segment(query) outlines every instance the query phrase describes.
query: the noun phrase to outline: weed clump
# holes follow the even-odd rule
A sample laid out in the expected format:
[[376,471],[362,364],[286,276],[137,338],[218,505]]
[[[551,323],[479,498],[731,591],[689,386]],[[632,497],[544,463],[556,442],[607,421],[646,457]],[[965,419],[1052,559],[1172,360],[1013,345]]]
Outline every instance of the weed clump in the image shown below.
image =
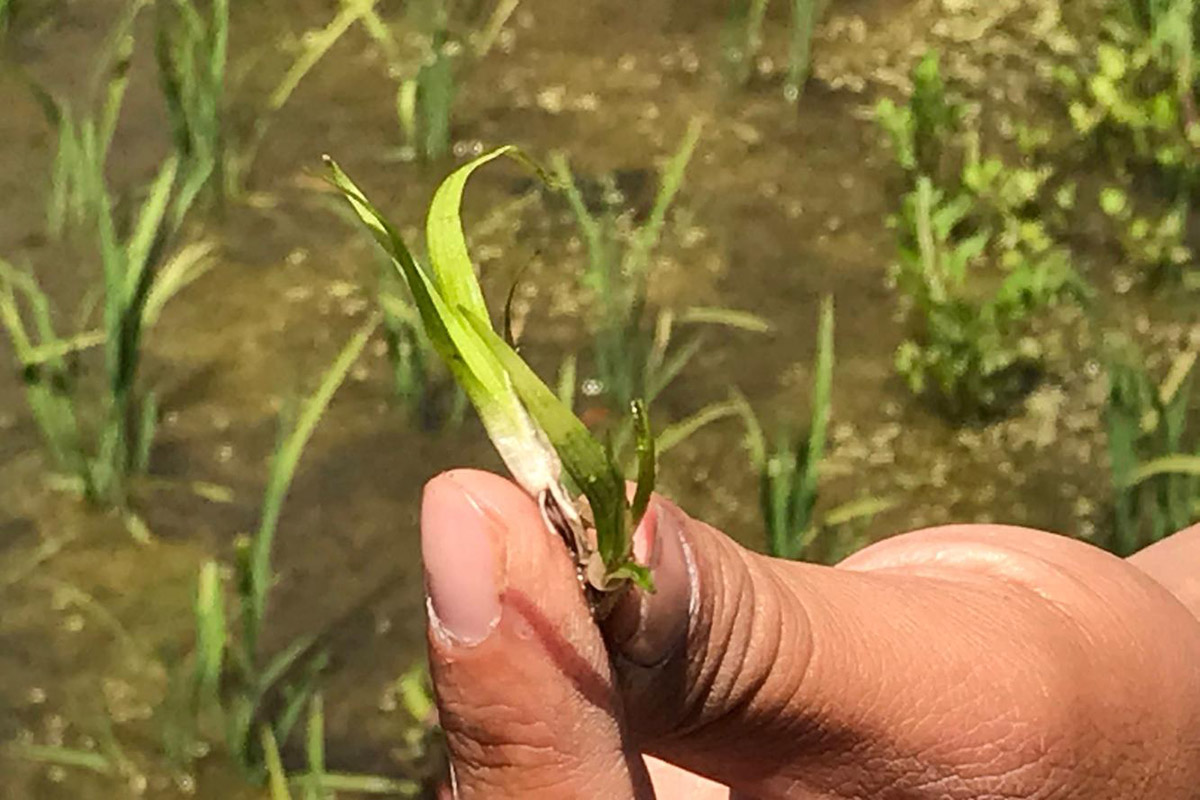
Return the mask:
[[885,99],[877,108],[877,117],[907,178],[900,211],[890,222],[897,232],[899,253],[891,274],[912,334],[896,353],[896,368],[914,394],[932,396],[938,406],[956,420],[979,419],[1003,413],[1032,388],[1047,355],[1039,334],[1040,323],[1053,306],[1081,298],[1087,293],[1068,252],[1052,235],[1046,219],[1074,205],[1073,186],[1053,182],[1053,169],[1038,165],[1011,167],[998,157],[982,155],[978,133],[966,127],[967,108],[948,93],[936,54],[930,53],[913,70],[913,98],[903,107]]

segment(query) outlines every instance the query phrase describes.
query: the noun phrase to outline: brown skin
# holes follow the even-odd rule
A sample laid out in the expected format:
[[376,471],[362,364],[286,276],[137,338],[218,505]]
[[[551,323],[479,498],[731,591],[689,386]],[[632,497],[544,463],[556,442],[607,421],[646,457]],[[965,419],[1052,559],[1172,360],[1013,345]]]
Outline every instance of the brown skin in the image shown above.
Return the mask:
[[[998,526],[952,526],[906,534],[868,548],[835,568],[780,561],[755,554],[656,496],[635,544],[656,575],[656,595],[629,594],[600,628],[591,621],[563,544],[547,534],[533,502],[513,484],[491,474],[462,470],[436,477],[427,488],[423,536],[434,617],[429,631],[432,671],[460,798],[727,798],[730,790],[697,779],[698,774],[731,788],[738,798],[927,798],[1184,799],[1200,793],[1200,585],[1200,526],[1125,561],[1072,539],[1032,530]],[[471,612],[486,602],[473,598],[465,611],[452,598],[490,582],[447,583],[457,537],[474,524],[486,527],[496,596],[493,625],[467,643],[448,633],[441,616],[468,630]]]

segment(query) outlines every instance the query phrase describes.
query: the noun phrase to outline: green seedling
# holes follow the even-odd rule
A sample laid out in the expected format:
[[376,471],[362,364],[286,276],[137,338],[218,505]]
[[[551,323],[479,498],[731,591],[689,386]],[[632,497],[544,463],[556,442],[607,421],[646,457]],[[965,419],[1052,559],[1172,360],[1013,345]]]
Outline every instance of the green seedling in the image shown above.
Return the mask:
[[682,372],[703,346],[702,330],[689,336],[680,344],[675,341],[677,329],[685,326],[693,328],[719,325],[757,332],[769,331],[769,324],[755,315],[729,309],[699,308],[678,312],[664,310],[655,315],[651,311],[648,295],[654,253],[659,249],[668,213],[682,186],[686,169],[697,145],[702,126],[693,121],[679,147],[663,170],[659,189],[646,222],[623,235],[618,220],[632,218],[632,211],[597,216],[589,209],[564,156],[553,157],[554,175],[562,186],[586,248],[588,263],[583,275],[583,286],[593,297],[589,320],[592,336],[592,359],[600,388],[614,413],[620,415],[639,397],[652,403]]
[[[324,26],[301,34],[298,54],[268,96],[257,104],[251,119],[240,124],[231,114],[228,43],[230,24],[230,0],[160,0],[156,4],[157,57],[160,84],[177,150],[184,161],[187,191],[198,193],[205,191],[218,203],[241,194],[270,126],[307,75],[348,31],[374,10],[380,0],[342,0],[337,14]],[[138,0],[139,7],[150,0]]]
[[886,135],[896,161],[915,180],[915,175],[925,175],[935,179],[942,173],[951,141],[965,113],[963,105],[950,97],[942,77],[939,54],[931,49],[914,68],[911,77],[913,89],[907,104],[899,105],[889,99],[880,100],[875,109],[875,119]]
[[[50,299],[39,287],[34,274],[0,260],[0,322],[11,340],[25,385],[28,402],[57,469],[65,471],[87,498],[99,504],[125,506],[128,480],[146,470],[158,411],[154,393],[143,390],[138,379],[144,340],[167,301],[209,269],[212,245],[201,243],[183,248],[170,258],[164,256],[165,247],[187,210],[187,200],[176,193],[177,162],[173,158],[163,164],[131,231],[125,238],[117,234],[114,212],[99,172],[103,165],[95,164],[96,208],[89,213],[97,218],[99,256],[103,268],[102,325],[64,338],[56,333]],[[76,380],[75,353],[103,345],[105,368],[105,395],[101,398],[82,397]]]
[[1191,351],[1176,358],[1162,382],[1156,385],[1147,372],[1140,354],[1127,347],[1109,358],[1109,394],[1106,417],[1113,488],[1115,493],[1115,515],[1111,549],[1124,556],[1200,520],[1200,437],[1188,431],[1188,415],[1197,354]]
[[[751,78],[764,45],[763,31],[770,0],[733,0],[725,34],[725,58],[733,81],[741,86]],[[800,99],[810,71],[812,43],[816,25],[826,6],[825,0],[790,0],[790,22],[788,34],[787,69],[784,84],[784,93],[787,100],[794,103]]]
[[184,191],[198,193],[207,185],[213,187],[218,198],[223,198],[236,192],[237,165],[230,163],[233,152],[227,141],[226,75],[229,29],[229,0],[212,0],[201,8],[191,0],[162,0],[156,4],[156,52],[161,90],[165,99],[176,150],[181,154],[188,177]]
[[[385,57],[389,71],[397,80],[396,116],[406,144],[405,158],[414,156],[423,160],[435,160],[449,154],[454,103],[463,71],[487,55],[503,27],[519,5],[519,0],[499,0],[495,3],[456,4],[447,0],[418,0],[408,4],[400,27],[412,35],[400,36],[373,10],[363,15],[362,23]],[[490,4],[490,13],[483,13]]]
[[[259,645],[267,619],[268,595],[275,577],[271,564],[272,549],[282,506],[304,449],[329,404],[379,323],[373,317],[354,335],[322,377],[316,392],[302,404],[295,422],[279,442],[272,462],[258,529],[250,539],[239,541],[234,580],[236,603],[232,617],[227,613],[224,588],[218,563],[209,560],[200,570],[195,611],[196,641],[190,692],[191,715],[203,730],[210,722],[222,730],[228,752],[248,776],[259,781],[270,767],[271,755],[262,731],[267,730],[273,740],[285,741],[313,692],[324,658],[312,653],[315,643],[311,637],[300,637],[267,662],[260,658]],[[283,700],[268,723],[264,718],[267,700],[280,694]],[[285,681],[299,674],[298,678],[284,686]]]
[[825,455],[832,404],[832,387],[834,363],[834,306],[830,297],[822,305],[817,340],[817,355],[810,404],[811,410],[807,433],[800,437],[782,435],[770,446],[761,424],[744,397],[736,394],[735,402],[746,426],[745,444],[752,465],[759,474],[761,510],[766,530],[768,553],[773,556],[797,560],[819,558],[832,562],[839,560],[855,545],[849,524],[867,519],[891,507],[894,503],[885,499],[867,498],[831,510],[819,520],[816,510],[819,493],[820,468]]
[[[409,288],[429,339],[475,407],[493,443],[516,480],[539,504],[549,527],[562,536],[573,553],[579,574],[598,612],[631,580],[650,588],[650,573],[631,558],[631,535],[646,508],[654,480],[654,448],[644,407],[635,408],[640,466],[638,488],[632,503],[627,498],[620,469],[599,442],[494,329],[470,258],[460,218],[461,198],[468,178],[478,168],[505,154],[529,164],[513,147],[503,147],[456,169],[440,186],[431,202],[425,230],[430,267],[419,265],[397,231],[334,162],[328,161],[333,181],[389,256]],[[587,508],[582,510],[563,485],[563,469],[587,500]]]

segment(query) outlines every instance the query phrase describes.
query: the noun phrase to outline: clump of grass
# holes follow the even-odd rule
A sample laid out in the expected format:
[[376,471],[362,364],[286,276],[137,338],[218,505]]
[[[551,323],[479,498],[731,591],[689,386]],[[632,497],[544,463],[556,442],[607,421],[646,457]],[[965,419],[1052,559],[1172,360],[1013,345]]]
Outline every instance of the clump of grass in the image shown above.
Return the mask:
[[[746,84],[753,74],[764,45],[763,32],[770,0],[735,0],[731,5],[725,33],[725,59],[731,79],[740,86]],[[812,43],[816,25],[826,6],[825,0],[789,0],[790,21],[788,33],[787,66],[784,83],[784,95],[789,102],[796,103],[800,98],[810,75]]]
[[897,350],[896,367],[914,394],[930,396],[952,419],[972,420],[1004,413],[1033,386],[1047,355],[1039,331],[1049,308],[1086,296],[1085,286],[1072,265],[1069,249],[1057,242],[1048,225],[1075,202],[1073,186],[1055,180],[1053,168],[1035,163],[1015,167],[980,152],[979,133],[965,126],[965,106],[949,94],[936,54],[929,54],[913,69],[913,96],[905,106],[883,100],[876,112],[908,187],[892,224],[898,232],[899,258],[891,273],[913,335]]
[[1113,531],[1109,545],[1117,554],[1126,555],[1200,520],[1200,437],[1187,428],[1197,353],[1188,351],[1175,359],[1161,383],[1154,382],[1145,366],[1145,359],[1132,347],[1118,348],[1109,361],[1109,390],[1106,419],[1115,508]]
[[[63,336],[57,334],[51,301],[39,286],[34,273],[0,260],[0,321],[13,344],[30,408],[57,469],[67,474],[88,499],[102,505],[126,506],[128,481],[146,470],[158,414],[156,396],[141,385],[139,375],[145,339],[167,301],[208,269],[211,245],[200,243],[183,248],[169,258],[165,255],[166,243],[187,209],[175,189],[177,162],[173,157],[162,166],[131,231],[123,236],[117,233],[113,209],[98,170],[94,177],[96,189],[94,214],[98,217],[98,249],[103,272],[101,328]],[[103,345],[105,376],[100,396],[78,377],[78,353]]]
[[852,552],[859,544],[855,525],[891,507],[891,500],[867,498],[831,510],[819,519],[817,513],[820,472],[826,449],[831,412],[834,363],[834,306],[831,298],[826,298],[822,306],[817,338],[817,352],[807,430],[801,435],[782,433],[769,443],[759,420],[744,397],[736,396],[737,407],[746,425],[745,445],[752,465],[759,474],[760,507],[766,530],[767,552],[774,557],[834,563]]
[[[333,181],[392,260],[417,305],[426,334],[475,407],[493,443],[519,483],[541,504],[548,526],[561,535],[575,557],[578,572],[597,613],[606,613],[617,593],[633,581],[650,588],[650,574],[631,557],[632,532],[645,511],[655,480],[655,449],[647,415],[639,401],[635,407],[639,486],[632,501],[627,498],[620,468],[611,455],[493,328],[466,244],[459,209],[466,181],[477,168],[505,154],[530,163],[509,146],[480,157],[455,171],[441,184],[431,203],[426,226],[426,245],[432,267],[420,266],[400,236],[343,171],[330,161]],[[586,518],[564,484],[563,469],[588,502]]]
[[[185,718],[193,721],[174,733],[176,740],[198,736],[205,740],[223,739],[228,754],[250,779],[261,782],[267,774],[271,754],[263,749],[260,731],[264,726],[274,741],[286,740],[312,696],[326,657],[314,653],[315,639],[301,636],[270,659],[262,660],[260,642],[268,620],[268,598],[274,579],[271,556],[281,510],[301,456],[318,423],[379,323],[373,317],[351,338],[322,377],[317,389],[301,406],[295,421],[281,437],[271,464],[258,527],[254,535],[239,541],[234,568],[232,613],[227,604],[221,566],[215,561],[206,562],[200,570],[195,607],[196,643]],[[173,748],[184,752],[191,749],[186,743]]]
[[679,148],[663,170],[660,186],[646,222],[625,233],[621,227],[634,217],[628,209],[597,216],[589,209],[564,156],[558,155],[551,160],[555,175],[564,190],[586,248],[587,262],[582,284],[592,297],[589,325],[592,336],[591,360],[596,373],[595,381],[613,412],[622,416],[636,398],[652,402],[677,378],[704,345],[703,331],[696,332],[680,344],[674,338],[680,325],[697,326],[721,325],[758,332],[769,330],[767,323],[754,315],[727,309],[698,308],[676,313],[666,309],[654,314],[648,296],[654,253],[659,247],[669,211],[683,183],[685,171],[698,143],[701,125],[693,121]]

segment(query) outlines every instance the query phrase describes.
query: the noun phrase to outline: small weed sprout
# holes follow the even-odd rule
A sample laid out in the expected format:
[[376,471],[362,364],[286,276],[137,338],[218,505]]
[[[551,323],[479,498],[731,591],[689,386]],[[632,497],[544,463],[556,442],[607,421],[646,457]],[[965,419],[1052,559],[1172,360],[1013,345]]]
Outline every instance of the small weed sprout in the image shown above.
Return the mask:
[[1113,489],[1115,493],[1114,525],[1110,548],[1124,556],[1200,520],[1200,437],[1187,429],[1197,352],[1186,352],[1175,359],[1162,382],[1157,385],[1148,374],[1141,355],[1129,346],[1116,348],[1108,363],[1109,389],[1106,420]]
[[835,563],[857,547],[858,525],[892,506],[890,499],[866,498],[830,510],[819,520],[816,509],[819,493],[820,468],[825,456],[831,412],[834,362],[834,306],[831,298],[826,298],[822,305],[817,338],[817,351],[807,432],[800,437],[782,434],[769,444],[760,422],[744,397],[735,394],[735,402],[746,426],[745,444],[752,465],[759,474],[761,512],[766,530],[768,553],[774,557]]

